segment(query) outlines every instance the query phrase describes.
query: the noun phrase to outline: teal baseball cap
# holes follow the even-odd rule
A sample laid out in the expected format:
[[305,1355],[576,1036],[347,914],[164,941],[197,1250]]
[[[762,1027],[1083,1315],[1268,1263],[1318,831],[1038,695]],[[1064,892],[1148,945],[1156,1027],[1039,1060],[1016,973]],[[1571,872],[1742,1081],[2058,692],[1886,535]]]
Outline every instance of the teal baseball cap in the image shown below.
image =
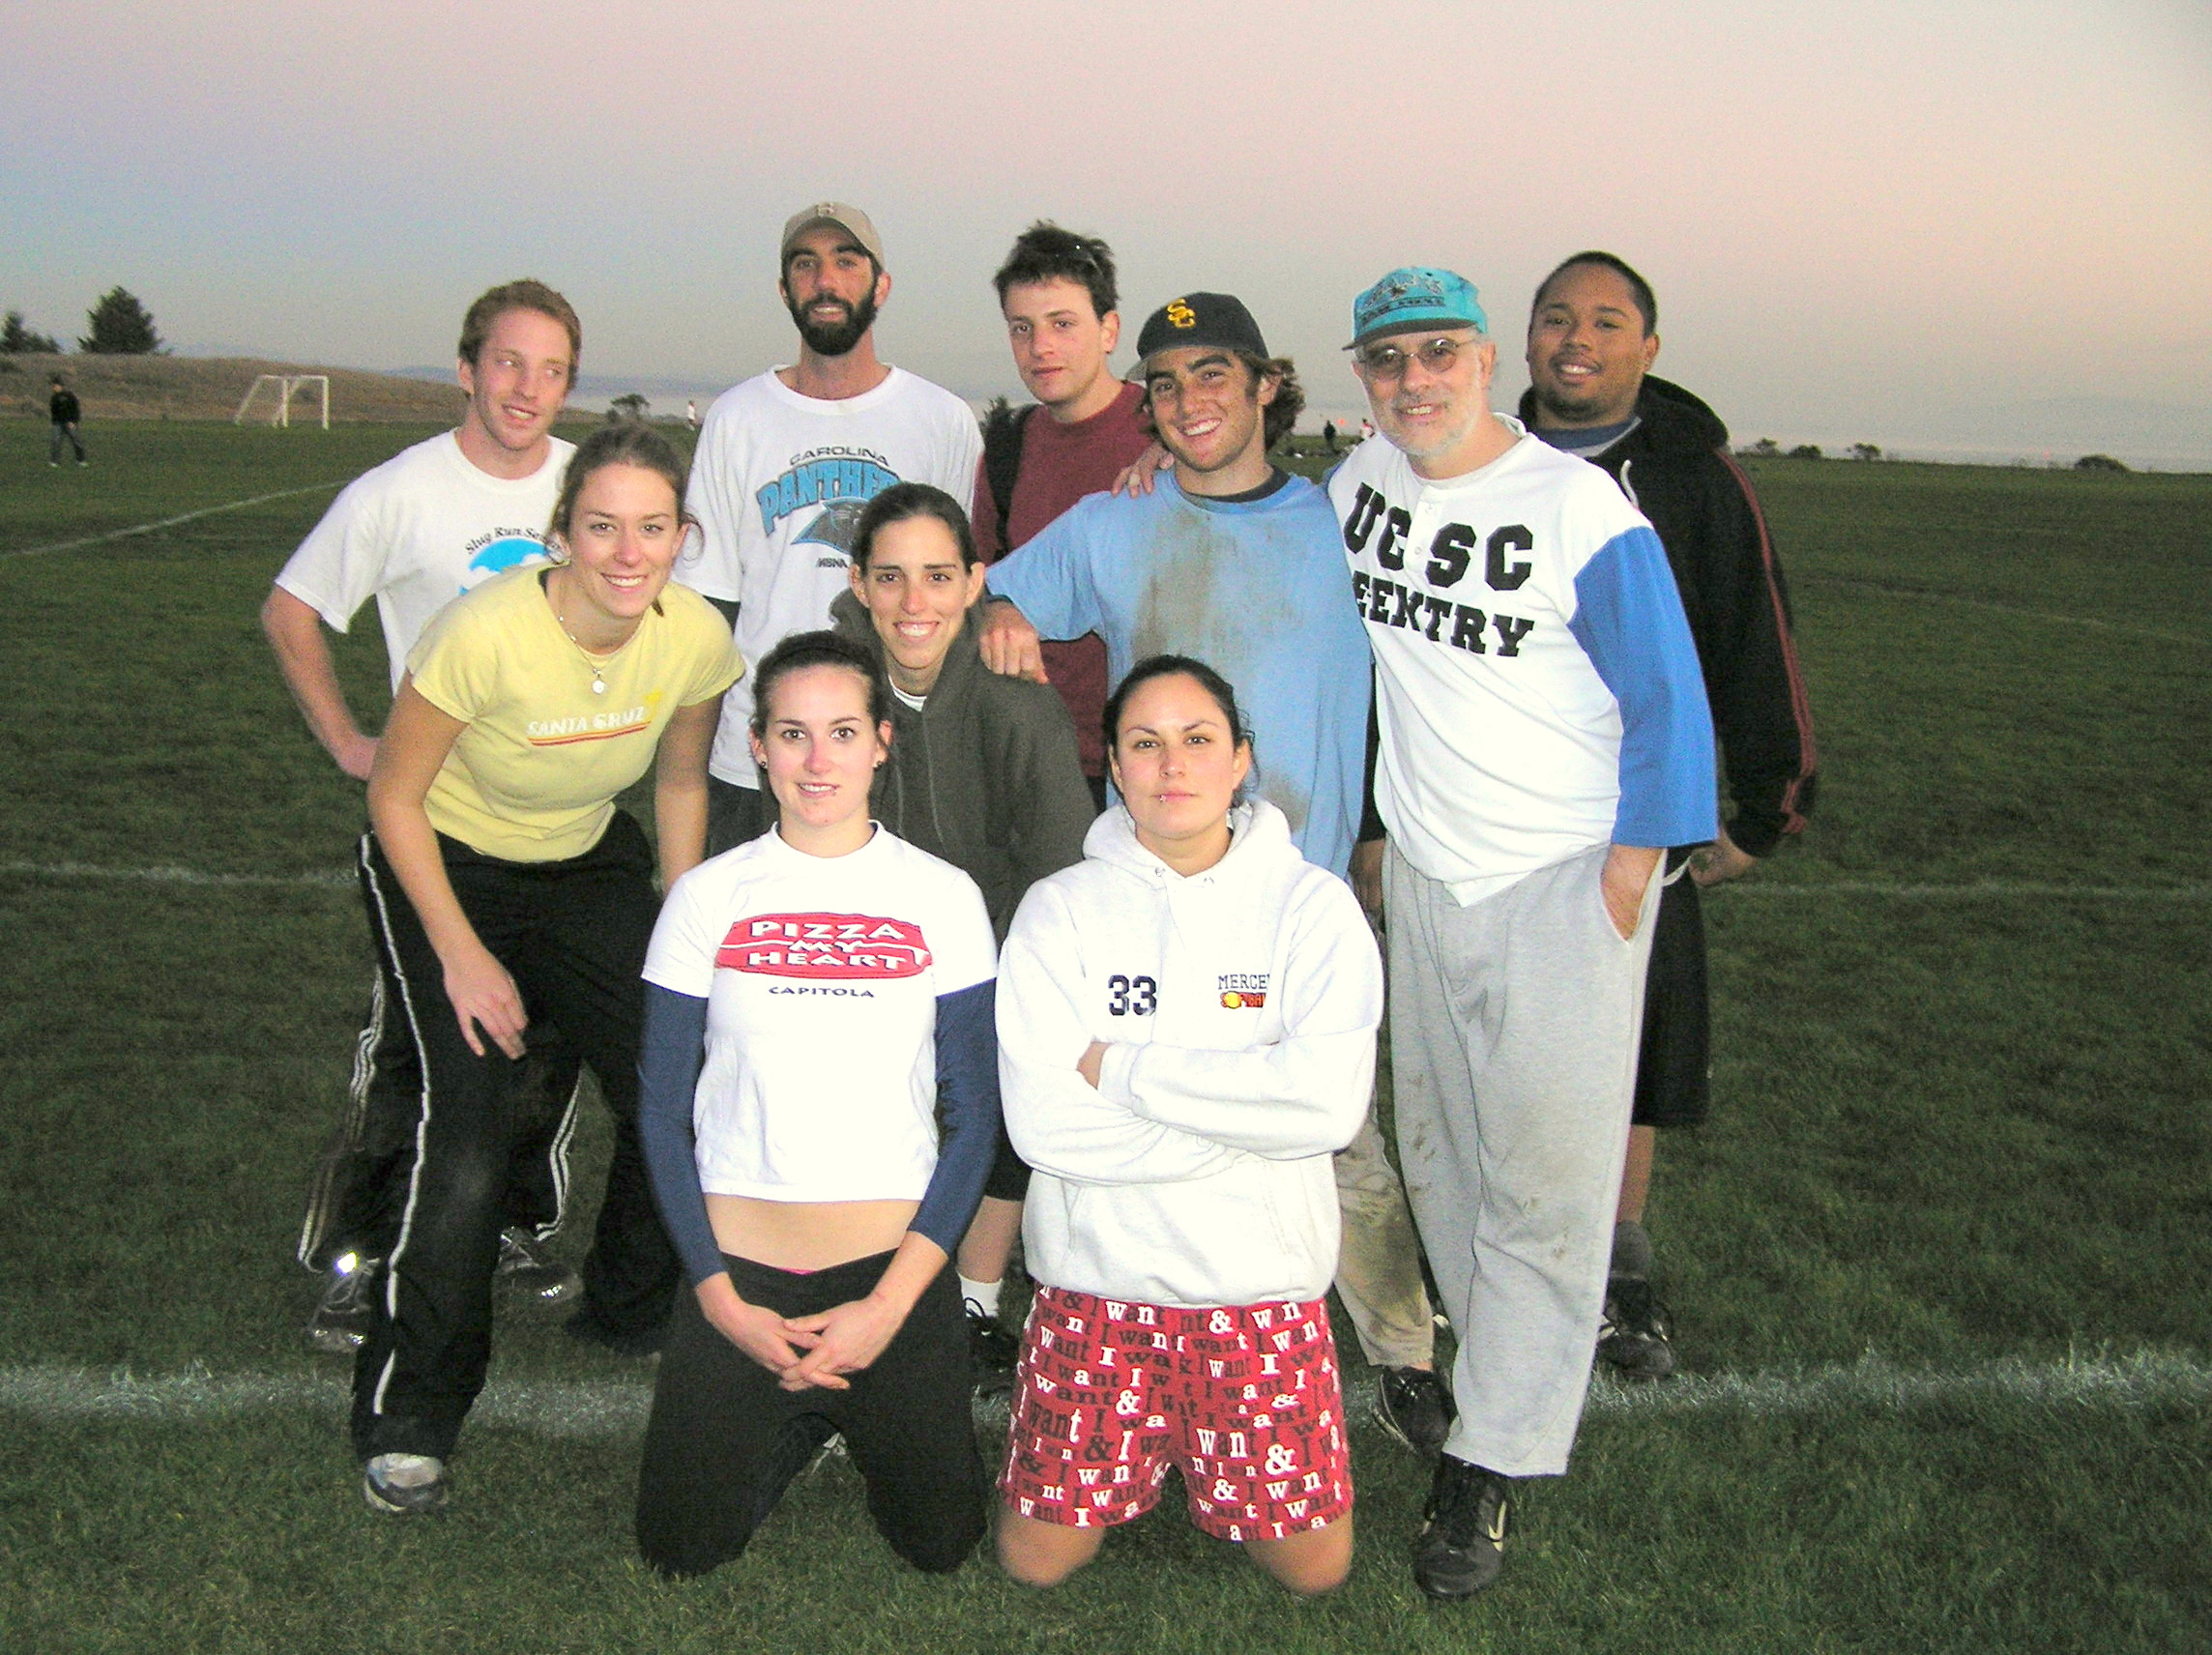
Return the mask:
[[1354,337],[1345,349],[1354,349],[1374,338],[1436,328],[1471,328],[1487,335],[1487,320],[1473,284],[1451,271],[1426,267],[1402,267],[1388,273],[1353,300]]

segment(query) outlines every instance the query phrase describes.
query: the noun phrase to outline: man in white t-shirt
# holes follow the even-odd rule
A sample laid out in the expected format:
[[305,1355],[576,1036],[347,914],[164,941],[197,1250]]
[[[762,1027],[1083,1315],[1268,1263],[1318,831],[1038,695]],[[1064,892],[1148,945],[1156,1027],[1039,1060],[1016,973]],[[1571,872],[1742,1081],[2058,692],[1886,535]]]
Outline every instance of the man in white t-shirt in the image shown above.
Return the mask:
[[[849,545],[861,509],[877,493],[898,481],[929,482],[967,504],[974,496],[981,451],[980,429],[972,409],[952,392],[878,360],[872,329],[890,289],[881,240],[866,215],[846,204],[821,201],[794,214],[782,230],[778,290],[800,333],[798,360],[736,386],[713,402],[701,428],[685,502],[703,530],[703,551],[679,577],[733,615],[737,645],[746,660],[759,660],[786,635],[829,625],[830,602],[848,588]],[[770,825],[747,740],[752,702],[748,679],[725,695],[721,724],[710,765],[710,855],[755,837]]]
[[[456,376],[466,398],[461,425],[404,450],[349,484],[277,575],[260,615],[285,682],[314,736],[347,775],[365,780],[377,750],[346,701],[322,626],[344,633],[363,603],[376,601],[394,689],[409,653],[427,622],[453,598],[495,572],[544,559],[543,536],[572,446],[550,434],[572,383],[580,352],[580,324],[566,298],[541,282],[524,279],[492,288],[471,305],[460,334]],[[376,995],[357,1057],[346,1113],[312,1183],[299,1249],[302,1263],[333,1274],[307,1331],[311,1346],[338,1354],[358,1345],[376,1263],[388,1251],[405,1176],[420,1086],[407,1043],[388,1044],[385,1020],[404,1015]],[[543,1120],[513,1169],[501,1267],[506,1278],[547,1303],[574,1296],[579,1278],[533,1252],[559,1226],[567,1184],[567,1125],[576,1084],[577,1061],[557,1045],[545,1050],[533,1030],[534,1058],[519,1082]]]

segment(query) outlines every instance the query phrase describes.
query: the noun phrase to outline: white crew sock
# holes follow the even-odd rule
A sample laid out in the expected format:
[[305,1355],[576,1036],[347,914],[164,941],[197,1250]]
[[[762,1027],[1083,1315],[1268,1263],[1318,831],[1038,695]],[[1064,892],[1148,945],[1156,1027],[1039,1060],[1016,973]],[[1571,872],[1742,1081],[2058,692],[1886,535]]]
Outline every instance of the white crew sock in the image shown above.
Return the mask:
[[963,1274],[958,1277],[963,1299],[988,1316],[996,1318],[999,1308],[1003,1280],[986,1283],[972,1280]]

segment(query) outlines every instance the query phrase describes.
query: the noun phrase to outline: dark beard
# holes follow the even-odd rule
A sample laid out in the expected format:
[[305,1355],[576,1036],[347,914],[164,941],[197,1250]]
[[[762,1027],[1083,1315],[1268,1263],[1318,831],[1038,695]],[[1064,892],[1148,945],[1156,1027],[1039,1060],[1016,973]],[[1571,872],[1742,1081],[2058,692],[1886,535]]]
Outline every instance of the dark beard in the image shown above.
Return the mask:
[[871,289],[852,309],[844,320],[832,323],[816,322],[797,305],[787,304],[803,343],[816,356],[830,358],[841,357],[851,352],[871,328],[878,312]]

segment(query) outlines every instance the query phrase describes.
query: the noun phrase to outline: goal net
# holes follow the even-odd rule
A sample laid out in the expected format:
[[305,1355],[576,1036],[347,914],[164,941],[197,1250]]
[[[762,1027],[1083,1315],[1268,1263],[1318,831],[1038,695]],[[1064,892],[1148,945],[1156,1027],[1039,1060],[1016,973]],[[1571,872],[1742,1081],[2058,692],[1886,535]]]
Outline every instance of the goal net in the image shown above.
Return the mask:
[[[327,374],[260,374],[250,386],[234,418],[234,424],[246,422],[248,419],[276,427],[289,427],[295,396],[319,396],[321,428],[328,430],[330,423],[330,388]],[[311,406],[305,417],[312,418]]]

